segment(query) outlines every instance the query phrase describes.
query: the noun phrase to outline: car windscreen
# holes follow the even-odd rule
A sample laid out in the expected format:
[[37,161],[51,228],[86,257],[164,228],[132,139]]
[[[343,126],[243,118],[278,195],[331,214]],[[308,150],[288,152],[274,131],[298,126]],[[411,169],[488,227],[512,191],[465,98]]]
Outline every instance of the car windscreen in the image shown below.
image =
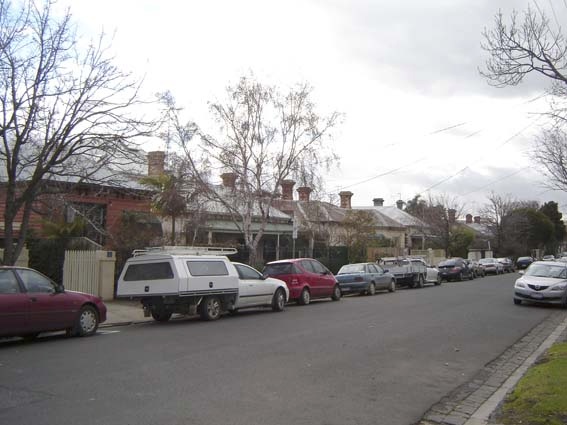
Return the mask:
[[451,266],[451,267],[456,265],[456,261],[452,260],[448,260],[450,261],[444,261],[440,263],[439,262],[439,267],[446,267]]
[[525,271],[525,276],[543,277],[564,279],[567,278],[567,268],[564,266],[551,265],[539,264],[533,264]]
[[480,259],[479,262],[481,264],[491,264],[495,262],[495,260],[494,259],[490,259],[484,258],[486,259]]
[[292,263],[279,263],[275,264],[270,264],[266,265],[263,272],[264,276],[274,276],[291,274],[295,274],[295,268]]
[[362,264],[348,264],[350,265],[346,265],[342,266],[338,273],[339,274],[360,273],[364,272],[364,265]]
[[532,259],[529,257],[519,257],[517,261],[529,261]]

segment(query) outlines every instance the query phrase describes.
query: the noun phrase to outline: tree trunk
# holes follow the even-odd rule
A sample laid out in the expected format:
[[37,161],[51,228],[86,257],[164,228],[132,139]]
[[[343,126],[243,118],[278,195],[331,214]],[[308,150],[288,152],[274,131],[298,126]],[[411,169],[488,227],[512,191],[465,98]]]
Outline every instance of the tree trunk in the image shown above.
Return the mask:
[[176,245],[175,239],[176,241],[176,226],[175,222],[176,220],[176,216],[174,215],[171,216],[172,220],[172,228],[171,241],[171,245],[174,246]]

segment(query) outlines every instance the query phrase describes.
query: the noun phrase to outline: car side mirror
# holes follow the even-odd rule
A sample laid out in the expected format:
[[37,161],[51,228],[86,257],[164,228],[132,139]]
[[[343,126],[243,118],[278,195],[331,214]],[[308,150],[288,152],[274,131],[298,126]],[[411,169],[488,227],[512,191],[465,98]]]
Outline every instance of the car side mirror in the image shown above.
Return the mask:
[[65,292],[65,289],[63,284],[57,284],[55,288],[55,293],[61,293]]

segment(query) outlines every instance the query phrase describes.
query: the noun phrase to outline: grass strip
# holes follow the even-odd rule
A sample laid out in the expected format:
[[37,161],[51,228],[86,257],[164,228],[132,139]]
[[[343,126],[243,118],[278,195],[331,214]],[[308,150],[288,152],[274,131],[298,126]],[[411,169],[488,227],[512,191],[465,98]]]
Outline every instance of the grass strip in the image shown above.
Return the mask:
[[567,343],[559,343],[552,346],[528,371],[521,379],[516,387],[507,397],[502,407],[499,420],[506,425],[567,425]]

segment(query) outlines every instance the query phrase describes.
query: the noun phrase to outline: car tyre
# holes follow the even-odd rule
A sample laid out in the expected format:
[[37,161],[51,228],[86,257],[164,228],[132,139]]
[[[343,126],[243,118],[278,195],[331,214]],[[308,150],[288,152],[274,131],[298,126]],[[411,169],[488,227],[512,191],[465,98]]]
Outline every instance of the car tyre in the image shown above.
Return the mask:
[[308,305],[310,302],[310,293],[308,289],[309,288],[304,288],[302,291],[298,300],[298,304],[301,305]]
[[171,318],[172,314],[171,312],[168,312],[164,309],[157,309],[151,311],[151,315],[154,320],[158,322],[167,322]]
[[460,272],[458,277],[457,280],[459,281],[463,281],[464,277],[462,272]]
[[99,322],[99,317],[98,312],[93,306],[87,305],[81,308],[80,310],[74,326],[71,331],[71,336],[76,336],[80,337],[93,335],[98,328]]
[[333,289],[333,293],[331,297],[332,300],[334,301],[338,301],[340,300],[342,295],[339,285],[335,285]]
[[209,296],[204,299],[201,303],[200,308],[200,316],[202,320],[211,321],[217,320],[221,317],[222,311],[222,305],[220,299],[216,296]]
[[388,292],[392,293],[396,291],[396,283],[395,279],[392,279],[389,286],[388,291]]
[[519,305],[522,304],[522,300],[514,298],[514,300],[513,300],[515,305]]
[[272,310],[276,312],[280,312],[284,310],[285,306],[286,299],[285,294],[283,289],[279,288],[278,288],[275,293],[273,297],[272,304]]
[[436,278],[435,285],[437,286],[441,285],[442,281],[442,279],[440,275],[437,275],[437,280]]
[[376,286],[372,281],[369,286],[369,288],[367,292],[368,295],[372,296],[376,294]]

